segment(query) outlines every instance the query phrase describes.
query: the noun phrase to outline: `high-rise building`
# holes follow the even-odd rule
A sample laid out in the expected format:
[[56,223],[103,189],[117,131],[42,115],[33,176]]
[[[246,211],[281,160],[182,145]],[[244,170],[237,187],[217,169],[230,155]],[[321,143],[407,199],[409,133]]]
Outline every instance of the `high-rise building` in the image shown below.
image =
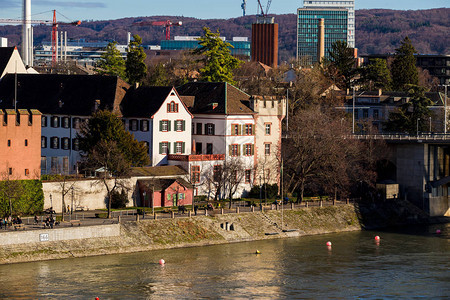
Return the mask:
[[303,8],[298,9],[297,18],[297,59],[306,64],[312,64],[318,62],[318,47],[321,19],[323,19],[324,29],[324,53],[325,57],[328,57],[328,50],[331,49],[332,44],[337,41],[347,41],[348,17],[348,10],[343,8]]
[[348,35],[347,40],[348,46],[351,48],[355,48],[355,0],[338,0],[328,1],[316,0],[312,1],[308,0],[304,0],[303,8],[344,8],[348,10],[348,19],[347,26],[348,24],[347,35]]

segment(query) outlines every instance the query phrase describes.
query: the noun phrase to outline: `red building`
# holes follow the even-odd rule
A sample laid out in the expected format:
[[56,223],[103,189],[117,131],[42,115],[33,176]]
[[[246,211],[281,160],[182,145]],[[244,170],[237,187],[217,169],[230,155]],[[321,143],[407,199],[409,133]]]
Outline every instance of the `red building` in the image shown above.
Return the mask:
[[278,24],[271,22],[273,23],[260,23],[252,24],[252,36],[251,53],[251,57],[252,61],[261,62],[271,67],[276,68],[278,64]]
[[138,185],[140,197],[142,200],[141,206],[146,207],[168,207],[186,205],[192,205],[193,201],[193,186],[188,182],[180,178],[174,178],[172,179],[158,179],[138,180]]

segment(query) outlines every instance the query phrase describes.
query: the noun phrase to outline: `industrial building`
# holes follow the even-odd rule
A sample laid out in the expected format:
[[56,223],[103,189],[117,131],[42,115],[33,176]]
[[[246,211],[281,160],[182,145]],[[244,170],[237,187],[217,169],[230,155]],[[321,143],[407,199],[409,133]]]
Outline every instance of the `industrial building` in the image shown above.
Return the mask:
[[266,17],[262,16],[257,18],[257,23],[252,24],[252,61],[260,62],[266,65],[277,68],[278,63],[278,24],[274,22],[274,17]]

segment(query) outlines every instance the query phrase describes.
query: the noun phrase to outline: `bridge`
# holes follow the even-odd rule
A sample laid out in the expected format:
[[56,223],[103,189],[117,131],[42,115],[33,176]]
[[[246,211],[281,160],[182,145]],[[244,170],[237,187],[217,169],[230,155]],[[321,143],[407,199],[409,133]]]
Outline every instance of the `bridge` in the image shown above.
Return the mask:
[[399,184],[400,192],[400,196],[410,201],[423,210],[433,216],[450,216],[450,204],[449,200],[450,188],[450,134],[434,133],[421,133],[414,135],[396,133],[392,134],[376,134],[372,135],[354,134],[350,138],[365,140],[384,140],[388,146],[389,152],[390,178]]

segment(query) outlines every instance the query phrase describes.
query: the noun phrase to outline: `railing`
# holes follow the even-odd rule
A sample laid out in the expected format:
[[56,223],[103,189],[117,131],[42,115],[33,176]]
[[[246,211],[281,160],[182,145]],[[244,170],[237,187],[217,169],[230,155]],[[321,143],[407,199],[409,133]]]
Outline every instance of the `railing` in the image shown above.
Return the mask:
[[208,161],[221,160],[225,160],[225,154],[211,154],[191,155],[187,155],[169,154],[168,156],[168,160],[183,161]]
[[388,140],[409,141],[450,141],[450,134],[436,133],[420,133],[416,135],[405,134],[401,133],[394,133],[390,134],[371,134],[373,135],[356,134],[348,136],[349,138],[360,139]]

